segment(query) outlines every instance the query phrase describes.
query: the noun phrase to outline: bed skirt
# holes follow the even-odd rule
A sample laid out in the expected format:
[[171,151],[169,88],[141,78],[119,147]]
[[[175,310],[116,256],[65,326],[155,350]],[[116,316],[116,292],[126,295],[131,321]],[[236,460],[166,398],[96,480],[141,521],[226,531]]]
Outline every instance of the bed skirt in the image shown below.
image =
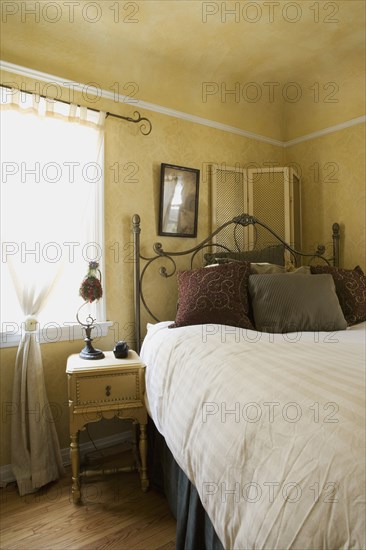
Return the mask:
[[150,417],[148,428],[149,470],[149,478],[152,487],[165,494],[172,512],[177,521],[176,538],[176,550],[223,550],[223,546],[218,537],[209,518],[202,505],[196,489],[176,462],[165,441],[164,437],[159,433]]

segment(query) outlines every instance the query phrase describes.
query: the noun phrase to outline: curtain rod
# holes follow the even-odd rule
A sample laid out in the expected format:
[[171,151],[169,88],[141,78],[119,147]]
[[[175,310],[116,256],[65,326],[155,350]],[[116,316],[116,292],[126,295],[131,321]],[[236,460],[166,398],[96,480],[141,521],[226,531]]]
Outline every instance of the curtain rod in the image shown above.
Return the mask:
[[[145,117],[141,117],[141,115],[137,110],[133,113],[135,118],[131,117],[123,116],[106,111],[106,117],[112,117],[127,121],[133,123],[138,123],[142,122],[140,128],[140,132],[144,135],[149,135],[152,130],[152,124],[150,120]],[[71,102],[64,100],[51,98],[45,95],[39,94],[35,94],[42,98],[59,102],[70,105]],[[20,89],[17,89],[17,91],[27,94],[34,95],[32,92]],[[1,87],[9,89],[13,89],[11,86],[0,84]],[[92,111],[96,112],[100,112],[100,110],[93,108],[87,107]],[[80,104],[76,106],[81,107]]]

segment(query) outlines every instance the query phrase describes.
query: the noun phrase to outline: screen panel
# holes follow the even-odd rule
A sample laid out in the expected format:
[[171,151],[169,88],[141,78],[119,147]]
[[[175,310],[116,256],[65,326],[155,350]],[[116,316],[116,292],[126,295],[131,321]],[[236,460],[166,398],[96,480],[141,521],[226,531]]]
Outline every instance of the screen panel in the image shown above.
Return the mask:
[[[213,190],[212,197],[212,231],[228,221],[239,215],[247,212],[246,184],[246,180],[244,171],[233,167],[228,167],[222,168],[218,167],[214,167],[212,174],[212,180]],[[232,250],[238,247],[244,251],[248,230],[239,226],[235,232],[235,240],[233,233],[233,227],[231,226],[220,233],[219,242]]]

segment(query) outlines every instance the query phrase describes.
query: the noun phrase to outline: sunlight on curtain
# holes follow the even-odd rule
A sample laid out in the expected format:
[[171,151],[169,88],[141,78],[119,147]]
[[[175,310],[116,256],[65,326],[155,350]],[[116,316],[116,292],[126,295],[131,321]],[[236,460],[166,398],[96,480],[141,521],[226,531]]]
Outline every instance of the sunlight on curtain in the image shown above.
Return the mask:
[[23,323],[22,337],[17,354],[14,376],[13,397],[14,413],[12,417],[12,465],[21,495],[35,490],[58,477],[63,470],[58,440],[45,389],[40,345],[35,333],[38,322],[62,324],[76,321],[71,312],[76,312],[82,302],[78,294],[78,288],[90,260],[101,259],[102,244],[98,238],[102,235],[98,201],[103,199],[103,141],[104,113],[95,113],[84,108],[41,99],[35,96],[2,89],[1,112],[2,153],[1,218],[2,256],[2,322]]
[[[37,103],[32,95],[17,93],[13,95],[8,93],[1,98],[6,101],[6,107],[2,106],[1,120],[2,158],[2,190],[1,229],[4,283],[1,296],[1,321],[20,323],[22,314],[6,268],[10,258],[21,278],[27,278],[39,288],[57,271],[62,272],[54,292],[39,318],[40,323],[54,323],[60,325],[75,322],[75,312],[81,304],[77,286],[86,272],[88,260],[101,259],[102,243],[97,235],[103,222],[99,215],[99,204],[103,199],[103,137],[100,131],[104,121],[104,115],[60,103],[50,103],[42,99]],[[97,319],[103,320],[100,310]]]

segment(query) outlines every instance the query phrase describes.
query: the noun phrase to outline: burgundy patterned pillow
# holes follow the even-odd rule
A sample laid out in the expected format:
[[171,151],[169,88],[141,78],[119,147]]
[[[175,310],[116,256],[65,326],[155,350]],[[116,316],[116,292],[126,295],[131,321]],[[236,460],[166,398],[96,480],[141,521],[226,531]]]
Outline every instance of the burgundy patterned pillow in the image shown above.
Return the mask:
[[201,268],[188,271],[182,271],[177,274],[179,299],[178,300],[178,308],[175,323],[172,327],[177,327],[191,325],[215,323],[251,329],[255,328],[249,318],[248,283],[250,268],[250,262],[232,262],[208,268]]
[[311,273],[314,274],[328,273],[332,274],[335,283],[336,291],[343,313],[348,325],[353,325],[366,320],[366,277],[363,273],[362,269],[358,266],[353,270],[344,269],[326,265],[328,266],[311,266]]

